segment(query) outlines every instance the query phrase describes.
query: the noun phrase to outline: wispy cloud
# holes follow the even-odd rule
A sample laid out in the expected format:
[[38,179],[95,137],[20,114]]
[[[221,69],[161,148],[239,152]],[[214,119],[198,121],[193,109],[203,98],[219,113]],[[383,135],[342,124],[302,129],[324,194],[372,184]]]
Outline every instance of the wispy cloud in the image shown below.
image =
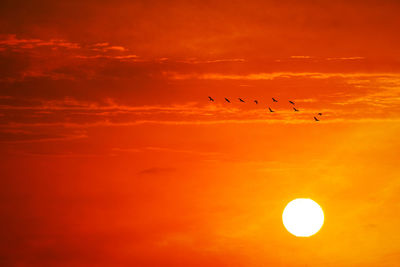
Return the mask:
[[224,59],[219,59],[205,60],[201,60],[194,58],[189,58],[191,59],[181,60],[176,61],[188,64],[201,64],[220,63],[225,63],[236,62],[241,63],[246,62],[246,60],[242,58]]
[[342,61],[349,60],[362,60],[366,58],[364,57],[360,57],[354,56],[356,57],[337,57],[327,58],[325,59],[330,61],[334,60]]
[[261,73],[239,74],[206,73],[186,73],[168,72],[164,72],[164,75],[170,79],[175,80],[199,79],[204,80],[272,80],[282,78],[302,78],[317,79],[340,78],[393,78],[400,79],[400,73],[334,73],[312,72],[281,72]]
[[[350,121],[366,119],[394,119],[398,118],[396,111],[390,111],[390,117],[382,115],[386,107],[400,103],[400,95],[397,91],[385,90],[387,91],[373,92],[337,97],[331,100],[328,107],[315,106],[319,99],[312,98],[302,98],[296,99],[297,104],[304,103],[298,108],[301,112],[294,112],[290,106],[277,108],[275,113],[271,114],[266,107],[256,106],[252,108],[230,105],[225,105],[221,103],[205,104],[190,102],[178,105],[148,105],[138,106],[121,104],[111,99],[101,102],[91,102],[81,101],[71,98],[67,98],[60,100],[43,100],[37,99],[31,102],[25,100],[21,102],[15,101],[11,103],[0,105],[0,109],[3,113],[1,128],[6,129],[19,129],[45,127],[81,128],[98,127],[110,127],[131,126],[147,124],[172,125],[206,125],[230,123],[238,124],[255,123],[271,124],[275,123],[288,124],[296,124],[313,123],[312,116],[321,111],[324,115],[323,122],[334,122],[338,120],[346,120]],[[363,104],[356,109],[341,108],[342,105]],[[379,106],[383,109],[378,113],[375,106]],[[6,97],[5,101],[10,101]]]
[[144,61],[143,59],[139,59],[139,56],[131,54],[129,55],[78,55],[74,56],[77,58],[84,59],[108,59],[121,60],[126,60],[139,62]]
[[104,43],[97,43],[93,45],[92,46],[91,50],[96,51],[104,51],[102,52],[111,51],[118,51],[122,52],[130,50],[129,49],[125,47],[121,46],[111,45],[107,42],[102,42]]
[[41,133],[37,131],[31,129],[31,131],[23,130],[16,130],[12,131],[12,129],[0,129],[0,143],[16,144],[19,143],[29,143],[48,142],[69,141],[79,139],[88,138],[87,134],[80,131],[60,134],[56,132],[52,131],[45,133]]
[[298,56],[290,56],[290,58],[295,59],[309,59],[313,57],[309,56],[300,55]]
[[[125,47],[118,45],[106,43],[89,44],[72,42],[61,39],[53,39],[45,40],[33,38],[21,38],[14,34],[9,35],[0,35],[0,55],[10,62],[14,68],[0,75],[0,82],[15,83],[34,79],[37,80],[68,80],[91,79],[97,75],[101,75],[103,69],[108,67],[108,63],[111,65],[117,62],[141,62],[145,61]],[[96,60],[100,60],[104,61],[106,58],[109,62],[98,65]]]
[[78,49],[82,47],[77,43],[74,43],[66,41],[62,39],[51,39],[47,41],[46,40],[36,39],[21,39],[17,38],[15,34],[12,34],[8,35],[3,35],[0,41],[0,47],[7,48],[12,48],[31,49],[41,47],[53,47],[58,48],[56,47],[71,49]]
[[[396,90],[388,89],[384,89],[377,92],[370,92],[364,95],[357,97],[342,99],[341,101],[335,102],[335,104],[342,105],[349,105],[363,103],[361,104],[377,107],[397,107],[400,103],[400,88],[396,88]],[[389,112],[387,109],[385,112]]]

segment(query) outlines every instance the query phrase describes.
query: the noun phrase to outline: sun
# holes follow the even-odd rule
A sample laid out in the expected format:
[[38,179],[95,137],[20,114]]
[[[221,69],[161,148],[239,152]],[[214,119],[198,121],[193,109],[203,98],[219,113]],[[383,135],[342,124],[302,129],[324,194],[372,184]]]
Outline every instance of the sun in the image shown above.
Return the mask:
[[286,229],[292,234],[299,237],[307,237],[311,236],[315,234],[320,230],[323,225],[324,221],[324,214],[322,209],[316,202],[311,199],[305,198],[299,198],[295,199],[288,203],[283,212],[282,217],[283,223]]

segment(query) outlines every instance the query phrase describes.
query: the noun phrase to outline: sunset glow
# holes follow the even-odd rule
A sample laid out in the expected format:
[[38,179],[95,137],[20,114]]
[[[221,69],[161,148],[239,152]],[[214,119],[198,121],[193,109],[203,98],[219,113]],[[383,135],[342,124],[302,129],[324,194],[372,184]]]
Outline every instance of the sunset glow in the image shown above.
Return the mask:
[[[219,0],[113,0],[1,0],[0,9],[0,267],[259,267],[263,266],[308,267],[387,267],[398,266],[400,261],[400,206],[400,137],[400,1],[390,0],[295,0]],[[301,198],[311,198],[322,208],[325,220],[321,229],[306,239],[289,233],[282,221],[283,210],[290,201]]]

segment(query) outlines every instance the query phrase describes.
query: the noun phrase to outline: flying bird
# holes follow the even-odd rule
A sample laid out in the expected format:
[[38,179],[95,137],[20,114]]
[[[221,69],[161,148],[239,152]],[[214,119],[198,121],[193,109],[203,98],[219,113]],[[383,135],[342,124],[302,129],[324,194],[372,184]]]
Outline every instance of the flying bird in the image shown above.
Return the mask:
[[318,120],[315,116],[314,119],[315,121],[319,121],[319,118]]
[[273,111],[269,106],[268,108],[270,112],[276,112],[274,111]]
[[318,113],[319,116],[322,116],[322,113]]
[[213,102],[214,102],[214,99],[212,97],[208,96],[209,100]]
[[244,99],[238,98],[240,102],[246,103],[244,102],[246,101],[242,100]]
[[295,112],[296,112],[300,111],[294,107],[293,108]]
[[273,102],[279,102],[274,98],[272,98]]
[[226,98],[225,97],[225,102],[226,100],[229,104],[230,102],[230,100]]
[[257,104],[258,104],[258,101],[256,100],[253,101]]
[[289,103],[293,105],[295,105],[295,103],[294,102],[289,100]]

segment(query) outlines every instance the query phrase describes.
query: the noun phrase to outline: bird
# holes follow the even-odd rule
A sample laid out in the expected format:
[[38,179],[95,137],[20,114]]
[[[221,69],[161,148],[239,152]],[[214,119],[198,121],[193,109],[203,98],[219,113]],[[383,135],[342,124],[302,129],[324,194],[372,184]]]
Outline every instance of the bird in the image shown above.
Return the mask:
[[274,112],[269,106],[268,108],[270,112]]
[[244,102],[246,101],[242,100],[244,99],[238,98],[240,102],[246,103]]
[[258,104],[258,101],[256,100],[253,101],[257,104]]
[[294,107],[293,108],[295,112],[296,112],[300,111]]
[[324,115],[322,113],[318,113],[319,117],[320,116]]
[[230,100],[226,98],[225,99],[229,104],[230,102]]
[[295,105],[295,103],[294,102],[289,100],[289,103],[293,105]]
[[314,119],[315,121],[319,121],[319,118],[318,120],[315,116]]
[[214,102],[214,99],[212,97],[208,96],[209,100],[213,102]]
[[279,102],[274,98],[272,98],[273,102]]

